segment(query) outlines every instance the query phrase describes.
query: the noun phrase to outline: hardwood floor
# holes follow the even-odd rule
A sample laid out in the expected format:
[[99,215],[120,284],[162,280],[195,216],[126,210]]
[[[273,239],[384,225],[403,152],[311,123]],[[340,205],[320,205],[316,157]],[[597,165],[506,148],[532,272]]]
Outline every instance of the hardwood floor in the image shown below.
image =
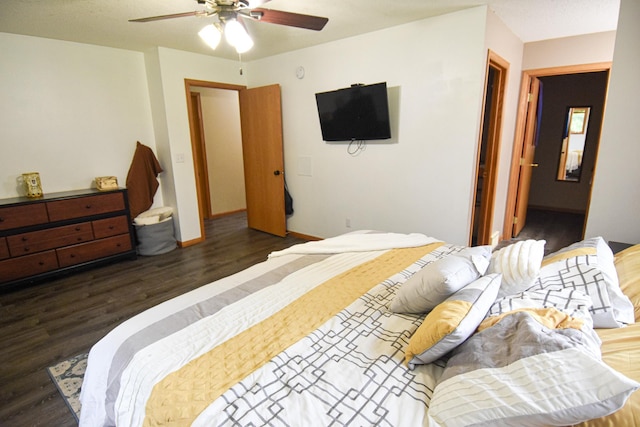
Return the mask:
[[497,249],[517,241],[530,239],[539,240],[546,240],[545,249],[545,255],[549,254],[578,241],[582,240],[582,236],[585,218],[584,214],[580,214],[555,212],[533,209],[527,210],[527,218],[526,225],[517,237],[502,242],[498,245]]
[[81,272],[13,291],[0,291],[0,335],[3,339],[0,354],[0,426],[76,426],[75,420],[46,372],[47,367],[73,356],[89,350],[91,346],[119,323],[152,306],[205,284],[234,273],[266,259],[271,251],[282,249],[303,241],[291,236],[282,238],[246,228],[246,214],[240,213],[206,222],[206,239],[203,243],[157,256],[143,257]]

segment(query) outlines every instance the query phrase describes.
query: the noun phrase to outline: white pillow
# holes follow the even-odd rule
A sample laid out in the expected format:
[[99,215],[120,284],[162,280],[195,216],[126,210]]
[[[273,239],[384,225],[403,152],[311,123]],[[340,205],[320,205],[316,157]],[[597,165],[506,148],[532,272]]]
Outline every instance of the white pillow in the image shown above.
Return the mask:
[[466,248],[459,252],[438,260],[427,265],[408,279],[400,288],[389,306],[389,310],[396,313],[424,313],[431,310],[450,296],[485,273],[491,253],[490,245]]
[[633,305],[627,296],[623,294],[620,288],[612,253],[602,238],[595,238],[579,242],[549,256],[543,262],[544,266],[541,270],[539,278],[529,290],[552,289],[575,289],[589,296],[593,302],[590,312],[595,328],[616,328],[635,322]]
[[429,414],[442,427],[494,426],[508,426],[571,425],[610,414],[621,408],[631,393],[638,389],[640,384],[618,373],[602,362],[574,348],[570,348],[528,357],[499,368],[486,368],[474,370],[448,378],[437,385],[430,403]]
[[540,271],[544,252],[545,240],[530,240],[518,241],[493,253],[487,273],[500,273],[503,275],[501,288],[498,295],[498,298],[521,292],[533,285]]

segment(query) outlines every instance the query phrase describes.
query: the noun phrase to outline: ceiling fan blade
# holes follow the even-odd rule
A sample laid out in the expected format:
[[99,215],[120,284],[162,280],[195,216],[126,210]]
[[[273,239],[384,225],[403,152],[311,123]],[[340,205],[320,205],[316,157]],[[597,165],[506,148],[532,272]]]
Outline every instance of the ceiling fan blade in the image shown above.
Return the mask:
[[204,11],[194,11],[192,12],[188,12],[173,14],[156,16],[129,20],[129,22],[148,22],[152,21],[168,19],[184,17],[193,16],[206,16],[208,12]]
[[261,8],[255,8],[249,10],[243,14],[249,17],[260,21],[282,25],[290,26],[318,31],[322,30],[328,21],[328,18],[301,14],[276,10]]

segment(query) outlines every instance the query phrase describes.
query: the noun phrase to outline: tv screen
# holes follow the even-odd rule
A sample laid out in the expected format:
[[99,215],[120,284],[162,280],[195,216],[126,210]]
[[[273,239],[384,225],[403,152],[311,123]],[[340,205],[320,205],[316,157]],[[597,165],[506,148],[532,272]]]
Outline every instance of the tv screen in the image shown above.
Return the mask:
[[368,85],[354,85],[350,87],[316,94],[316,100],[319,116],[322,135],[324,141],[343,141],[387,139],[391,137],[386,82]]

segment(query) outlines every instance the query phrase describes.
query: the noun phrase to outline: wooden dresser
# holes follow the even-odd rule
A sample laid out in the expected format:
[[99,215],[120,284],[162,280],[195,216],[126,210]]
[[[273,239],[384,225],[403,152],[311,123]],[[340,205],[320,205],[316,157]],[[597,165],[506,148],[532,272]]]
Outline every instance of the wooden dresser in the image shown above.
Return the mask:
[[37,199],[22,197],[0,200],[0,287],[5,288],[30,283],[76,269],[127,258],[134,259],[136,255],[135,243],[129,210],[126,189],[103,192],[90,189],[47,194]]

